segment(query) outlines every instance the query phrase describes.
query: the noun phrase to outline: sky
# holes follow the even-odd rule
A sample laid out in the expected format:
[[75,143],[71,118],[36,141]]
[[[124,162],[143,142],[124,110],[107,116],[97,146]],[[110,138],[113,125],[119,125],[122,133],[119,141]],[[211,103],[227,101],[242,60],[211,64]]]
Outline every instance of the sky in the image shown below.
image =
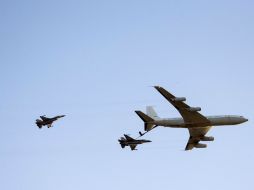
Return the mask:
[[[146,189],[173,189],[178,190],[203,188],[208,190],[221,189],[229,189],[233,190],[254,188],[253,176],[254,168],[253,133],[254,59],[254,2],[250,0],[216,0],[212,1],[194,0],[142,0],[136,1],[110,0],[106,1],[98,0],[54,0],[34,1],[0,0],[0,113],[1,117],[0,132],[0,189],[17,190],[54,190],[109,189],[113,190]],[[228,114],[244,116],[250,120],[242,125],[214,127],[208,134],[215,137],[215,142],[208,142],[208,148],[183,151],[189,137],[188,130],[159,127],[144,137],[152,142],[137,147],[138,151],[121,148],[116,139],[125,133],[137,138],[139,130],[143,130],[143,123],[134,111],[139,110],[145,111],[147,105],[153,105],[160,117],[180,117],[179,113],[152,87],[158,84],[177,96],[186,97],[189,105],[202,107],[202,115],[224,115]],[[54,127],[39,130],[34,122],[39,116],[44,114],[50,117],[63,113],[67,116],[54,123]]]

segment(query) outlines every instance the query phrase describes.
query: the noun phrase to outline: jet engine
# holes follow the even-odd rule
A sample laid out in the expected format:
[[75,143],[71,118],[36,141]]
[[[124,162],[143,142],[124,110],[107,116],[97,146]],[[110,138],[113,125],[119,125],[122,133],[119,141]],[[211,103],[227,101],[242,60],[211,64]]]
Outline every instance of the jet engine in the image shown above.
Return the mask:
[[172,99],[174,102],[181,102],[186,101],[186,98],[184,97],[176,97]]
[[189,107],[191,108],[187,108],[185,109],[192,112],[201,111],[201,108],[199,107]]
[[193,146],[196,148],[206,148],[208,146],[205,144],[198,143]]
[[214,141],[214,137],[210,136],[205,136],[199,139],[202,141]]

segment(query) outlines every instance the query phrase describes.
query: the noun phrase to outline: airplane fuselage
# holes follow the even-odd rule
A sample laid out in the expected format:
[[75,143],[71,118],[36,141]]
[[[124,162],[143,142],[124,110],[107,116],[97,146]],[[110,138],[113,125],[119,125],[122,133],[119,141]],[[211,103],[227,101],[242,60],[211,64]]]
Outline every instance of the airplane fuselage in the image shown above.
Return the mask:
[[185,128],[198,127],[213,126],[232,125],[240,124],[245,122],[248,121],[247,119],[242,116],[230,115],[221,115],[219,116],[206,116],[206,118],[211,122],[207,123],[187,123],[182,119],[184,118],[163,118],[157,119],[152,122],[149,122],[149,123],[160,126],[176,128]]
[[37,122],[42,125],[44,126],[47,125],[51,124],[58,119],[52,118],[48,119],[43,121],[44,120],[38,120]]
[[133,141],[121,141],[120,144],[122,144],[126,146],[132,145],[136,145],[145,143],[152,142],[149,140],[137,140]]

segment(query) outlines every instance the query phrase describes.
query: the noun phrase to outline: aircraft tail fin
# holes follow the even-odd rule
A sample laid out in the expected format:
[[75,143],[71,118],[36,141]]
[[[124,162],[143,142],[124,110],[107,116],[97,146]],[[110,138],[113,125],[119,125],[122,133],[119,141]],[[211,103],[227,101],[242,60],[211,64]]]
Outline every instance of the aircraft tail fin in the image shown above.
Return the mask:
[[148,116],[154,119],[154,120],[159,119],[159,118],[156,112],[153,107],[154,106],[147,106],[146,108],[146,112]]
[[155,120],[141,111],[135,111],[135,112],[144,122],[144,129],[145,131],[149,131],[153,129],[152,128],[154,127],[153,121]]

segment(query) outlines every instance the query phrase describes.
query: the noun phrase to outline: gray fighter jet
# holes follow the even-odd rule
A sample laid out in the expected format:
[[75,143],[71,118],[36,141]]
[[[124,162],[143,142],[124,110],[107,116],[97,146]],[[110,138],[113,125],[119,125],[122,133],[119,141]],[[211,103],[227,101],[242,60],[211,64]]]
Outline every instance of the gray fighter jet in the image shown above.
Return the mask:
[[130,146],[131,150],[138,150],[136,149],[135,149],[138,144],[141,144],[151,142],[150,140],[140,139],[141,140],[135,139],[134,139],[131,137],[125,134],[124,133],[124,137],[122,137],[118,140],[122,148],[125,148],[125,146]]
[[53,117],[54,118],[49,118],[45,117],[45,114],[44,116],[40,116],[41,119],[37,119],[36,122],[36,124],[41,130],[42,126],[47,126],[48,128],[52,127],[52,123],[58,119],[64,117],[65,117],[65,115],[61,115]]

